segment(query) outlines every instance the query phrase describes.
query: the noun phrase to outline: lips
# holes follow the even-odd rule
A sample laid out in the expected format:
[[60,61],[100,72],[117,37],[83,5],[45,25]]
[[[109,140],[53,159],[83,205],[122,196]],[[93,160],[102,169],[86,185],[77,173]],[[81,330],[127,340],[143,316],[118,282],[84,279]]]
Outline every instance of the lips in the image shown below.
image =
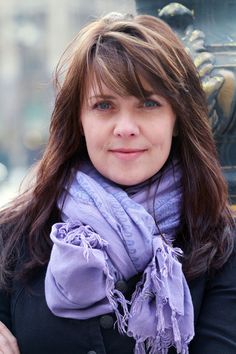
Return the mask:
[[130,160],[135,159],[143,155],[147,150],[148,149],[130,148],[117,148],[115,149],[110,149],[109,151],[116,157],[122,160]]

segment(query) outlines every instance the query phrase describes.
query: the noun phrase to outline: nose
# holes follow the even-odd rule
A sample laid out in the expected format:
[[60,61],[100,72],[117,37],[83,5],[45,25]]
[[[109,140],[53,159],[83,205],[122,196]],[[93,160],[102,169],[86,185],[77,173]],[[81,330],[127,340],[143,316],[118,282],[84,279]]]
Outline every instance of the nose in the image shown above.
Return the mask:
[[131,137],[138,136],[139,134],[139,127],[136,120],[135,121],[135,117],[129,114],[125,114],[125,113],[118,117],[117,118],[114,129],[114,135],[118,137]]

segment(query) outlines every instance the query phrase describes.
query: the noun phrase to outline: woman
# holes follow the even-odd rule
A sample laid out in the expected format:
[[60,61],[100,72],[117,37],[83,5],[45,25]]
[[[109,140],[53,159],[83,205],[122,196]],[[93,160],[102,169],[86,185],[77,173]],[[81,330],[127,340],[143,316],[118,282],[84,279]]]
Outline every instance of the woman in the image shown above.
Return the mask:
[[166,24],[151,16],[125,16],[113,13],[84,27],[73,43],[66,74],[57,96],[51,124],[49,141],[42,159],[37,166],[36,177],[32,187],[1,212],[1,260],[0,351],[4,353],[71,353],[89,354],[174,353],[232,354],[236,352],[236,311],[232,310],[236,302],[236,289],[233,220],[228,203],[227,189],[216,155],[215,145],[208,122],[206,101],[194,66],[179,40]]

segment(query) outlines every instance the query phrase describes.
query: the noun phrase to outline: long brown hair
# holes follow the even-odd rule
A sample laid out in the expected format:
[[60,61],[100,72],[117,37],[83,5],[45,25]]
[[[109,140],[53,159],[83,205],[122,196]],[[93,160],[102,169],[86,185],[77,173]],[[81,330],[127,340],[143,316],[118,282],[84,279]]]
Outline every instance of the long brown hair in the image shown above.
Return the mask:
[[[87,158],[87,151],[80,124],[80,110],[90,84],[95,80],[99,85],[103,82],[110,88],[121,95],[129,95],[142,96],[144,92],[140,78],[144,78],[157,91],[168,99],[177,115],[178,135],[175,139],[183,167],[183,186],[184,190],[182,231],[179,237],[185,251],[184,264],[185,275],[189,278],[194,278],[209,269],[216,269],[222,266],[231,253],[233,245],[232,227],[233,221],[228,202],[227,188],[217,158],[216,150],[208,120],[207,103],[195,67],[180,41],[167,24],[151,16],[143,15],[133,17],[116,14],[111,14],[89,24],[80,31],[67,52],[67,60],[59,65],[56,77],[58,90],[51,122],[49,140],[43,156],[36,166],[36,178],[32,187],[12,202],[10,206],[1,212],[2,236],[0,283],[4,286],[13,275],[11,270],[22,249],[26,249],[24,270],[27,275],[33,274],[37,268],[47,263],[50,255],[51,245],[49,234],[52,223],[60,219],[60,212],[57,208],[57,200],[63,189],[64,184],[72,178],[71,172],[73,167],[79,168],[80,161]],[[60,84],[60,74],[67,65],[62,84]]]

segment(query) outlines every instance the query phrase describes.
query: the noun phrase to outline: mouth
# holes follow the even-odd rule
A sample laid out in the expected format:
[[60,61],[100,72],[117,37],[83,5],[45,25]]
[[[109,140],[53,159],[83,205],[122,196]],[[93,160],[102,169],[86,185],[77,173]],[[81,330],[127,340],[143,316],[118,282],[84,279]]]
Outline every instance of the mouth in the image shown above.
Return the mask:
[[114,156],[122,160],[132,160],[137,158],[143,155],[147,150],[148,149],[134,149],[124,148],[121,148],[117,149],[113,149],[109,150]]

